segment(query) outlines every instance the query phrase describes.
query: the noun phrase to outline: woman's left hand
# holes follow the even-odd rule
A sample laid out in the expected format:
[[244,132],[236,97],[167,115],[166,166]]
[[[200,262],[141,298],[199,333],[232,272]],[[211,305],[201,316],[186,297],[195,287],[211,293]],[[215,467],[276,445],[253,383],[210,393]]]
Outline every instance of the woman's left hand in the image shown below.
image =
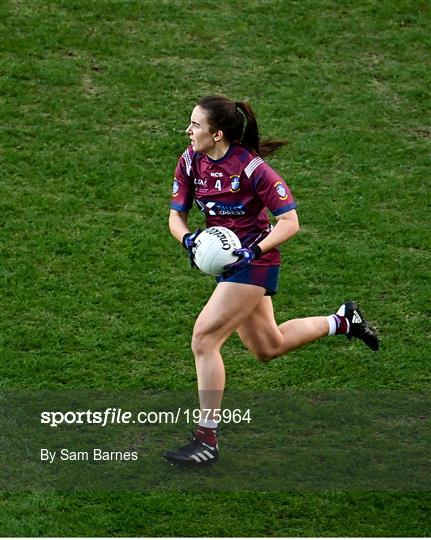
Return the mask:
[[261,249],[256,245],[246,248],[241,248],[233,251],[233,255],[239,256],[239,260],[223,267],[227,274],[230,274],[238,270],[245,268],[252,261],[261,255],[262,253]]

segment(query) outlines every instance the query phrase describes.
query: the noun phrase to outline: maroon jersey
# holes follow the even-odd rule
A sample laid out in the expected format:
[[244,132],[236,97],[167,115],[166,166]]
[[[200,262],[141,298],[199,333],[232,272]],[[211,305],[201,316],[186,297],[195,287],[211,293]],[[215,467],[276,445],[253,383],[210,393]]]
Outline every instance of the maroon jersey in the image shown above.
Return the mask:
[[[207,227],[214,226],[223,226],[232,230],[239,238],[243,247],[248,247],[259,242],[268,235],[272,227],[267,214],[267,208],[275,217],[296,208],[296,204],[286,183],[262,158],[239,145],[231,145],[224,157],[219,160],[213,160],[206,155],[194,152],[191,146],[187,148],[180,158],[176,167],[171,204],[171,208],[180,211],[189,211],[195,201],[199,209],[205,214]],[[279,265],[280,257],[278,249],[273,249],[251,263],[258,266]]]

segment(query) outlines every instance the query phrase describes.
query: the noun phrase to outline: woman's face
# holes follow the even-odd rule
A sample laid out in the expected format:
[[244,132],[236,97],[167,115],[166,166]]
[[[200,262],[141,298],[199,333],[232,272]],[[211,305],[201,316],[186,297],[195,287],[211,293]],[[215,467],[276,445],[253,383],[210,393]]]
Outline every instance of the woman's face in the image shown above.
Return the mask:
[[204,154],[210,153],[214,148],[216,141],[220,139],[219,132],[212,133],[207,117],[206,110],[197,105],[192,111],[190,123],[186,131],[190,138],[191,144],[194,151]]

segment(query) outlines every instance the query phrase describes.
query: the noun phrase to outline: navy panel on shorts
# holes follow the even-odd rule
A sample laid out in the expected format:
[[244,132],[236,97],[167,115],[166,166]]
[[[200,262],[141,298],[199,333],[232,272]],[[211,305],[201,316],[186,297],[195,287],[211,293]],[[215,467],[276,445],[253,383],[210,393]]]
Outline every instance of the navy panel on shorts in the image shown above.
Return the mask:
[[225,282],[231,282],[255,285],[260,286],[266,289],[265,295],[271,296],[276,294],[278,287],[279,266],[257,266],[249,265],[244,268],[227,277],[221,276],[217,276],[216,279],[218,283]]

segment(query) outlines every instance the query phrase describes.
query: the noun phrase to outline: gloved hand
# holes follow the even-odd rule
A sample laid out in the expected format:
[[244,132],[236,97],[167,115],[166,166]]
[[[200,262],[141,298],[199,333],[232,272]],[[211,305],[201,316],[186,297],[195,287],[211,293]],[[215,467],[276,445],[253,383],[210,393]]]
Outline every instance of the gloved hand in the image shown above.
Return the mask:
[[250,262],[262,255],[262,250],[258,245],[254,245],[247,248],[242,248],[234,250],[233,254],[239,256],[239,260],[224,267],[225,273],[222,275],[230,275],[235,272],[244,268],[250,264]]
[[195,232],[191,233],[186,233],[183,237],[182,241],[183,247],[187,250],[190,260],[191,268],[196,267],[195,261],[194,260],[193,247],[195,247],[195,240],[197,237],[201,232],[200,228],[197,228]]

